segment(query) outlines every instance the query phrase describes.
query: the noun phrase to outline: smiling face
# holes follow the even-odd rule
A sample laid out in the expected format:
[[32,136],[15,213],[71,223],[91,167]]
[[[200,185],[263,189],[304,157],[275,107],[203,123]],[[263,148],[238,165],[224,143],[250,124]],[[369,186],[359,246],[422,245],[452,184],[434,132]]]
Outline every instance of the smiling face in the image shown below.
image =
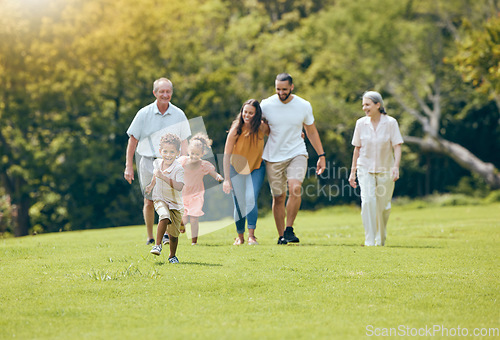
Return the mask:
[[380,103],[374,103],[371,99],[364,97],[363,96],[362,104],[362,108],[366,115],[370,117],[376,117],[380,115]]
[[158,104],[159,105],[168,105],[171,99],[173,93],[173,89],[172,85],[169,81],[163,80],[158,83],[158,84],[157,88],[153,92],[154,96],[157,98]]
[[204,154],[203,150],[203,146],[199,143],[194,144],[192,143],[191,143],[188,148],[188,153],[189,157],[192,162],[196,162],[201,160]]
[[287,81],[282,81],[276,80],[275,82],[275,86],[276,92],[279,97],[280,101],[284,103],[288,103],[292,99],[291,94],[295,85],[291,84]]
[[177,157],[179,155],[179,151],[176,147],[176,146],[170,143],[163,143],[160,147],[160,154],[162,158],[164,163],[167,167],[171,165]]
[[245,105],[244,106],[242,112],[242,117],[245,125],[250,125],[252,121],[255,116],[256,112],[256,108],[254,106],[247,104]]

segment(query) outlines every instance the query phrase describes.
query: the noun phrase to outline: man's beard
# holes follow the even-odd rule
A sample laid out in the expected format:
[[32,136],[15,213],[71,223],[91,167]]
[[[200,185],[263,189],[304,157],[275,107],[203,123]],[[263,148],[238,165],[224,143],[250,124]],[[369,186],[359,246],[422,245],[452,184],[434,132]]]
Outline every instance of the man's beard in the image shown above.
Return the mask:
[[284,99],[279,95],[280,100],[283,102],[284,102],[290,97],[291,93],[291,90],[286,96]]

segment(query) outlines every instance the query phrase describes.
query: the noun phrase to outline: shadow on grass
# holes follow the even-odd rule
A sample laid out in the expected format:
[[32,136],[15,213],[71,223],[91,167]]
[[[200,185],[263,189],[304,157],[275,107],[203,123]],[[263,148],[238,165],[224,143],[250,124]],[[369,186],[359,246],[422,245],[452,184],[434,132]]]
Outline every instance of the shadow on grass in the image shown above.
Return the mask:
[[384,247],[391,248],[399,248],[418,249],[441,249],[445,247],[441,246],[437,246],[427,245],[423,246],[413,245],[390,245]]
[[[227,246],[227,244],[221,243],[208,243],[198,242],[195,247],[220,247]],[[189,239],[189,242],[191,242],[191,239]]]
[[179,264],[184,265],[193,265],[202,266],[217,267],[221,267],[224,265],[220,264],[209,263],[197,262],[182,262]]
[[197,246],[206,247],[219,247],[226,246],[226,244],[216,243],[218,244],[212,243],[213,244],[209,243],[198,243]]
[[437,249],[444,248],[443,246],[429,245],[386,245],[382,247],[378,246],[378,247],[375,246],[371,247],[364,246],[363,244],[321,244],[307,243],[303,243],[305,244],[295,245],[293,246],[298,246],[321,247],[345,247],[366,248],[396,248],[419,249]]
[[[222,264],[207,263],[199,262],[180,262],[179,265],[194,265],[199,266],[218,267],[222,267]],[[172,265],[167,261],[162,261],[160,262],[155,262],[154,264],[158,266],[168,265]]]

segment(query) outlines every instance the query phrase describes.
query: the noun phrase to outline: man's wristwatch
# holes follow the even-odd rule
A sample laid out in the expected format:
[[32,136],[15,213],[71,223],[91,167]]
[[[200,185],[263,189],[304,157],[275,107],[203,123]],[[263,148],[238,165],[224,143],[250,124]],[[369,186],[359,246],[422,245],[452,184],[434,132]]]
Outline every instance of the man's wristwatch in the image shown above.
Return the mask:
[[324,157],[326,158],[326,153],[321,153],[323,154],[319,154],[318,157],[318,158],[323,156]]

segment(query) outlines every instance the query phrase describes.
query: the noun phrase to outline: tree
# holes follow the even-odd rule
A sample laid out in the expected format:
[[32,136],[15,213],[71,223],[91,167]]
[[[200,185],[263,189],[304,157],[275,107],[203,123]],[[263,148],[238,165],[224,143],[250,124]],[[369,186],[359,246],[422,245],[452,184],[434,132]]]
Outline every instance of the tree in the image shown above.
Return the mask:
[[[428,45],[427,51],[419,45],[417,41],[412,41],[415,47],[420,47],[421,56],[425,57],[427,69],[415,74],[415,69],[403,59],[393,59],[400,68],[399,76],[386,84],[385,88],[401,106],[404,110],[412,115],[421,126],[424,136],[405,136],[406,142],[418,144],[423,151],[430,151],[447,155],[468,170],[481,176],[493,188],[500,188],[500,174],[498,170],[493,164],[482,160],[469,150],[458,143],[447,139],[443,134],[444,129],[443,124],[444,114],[454,114],[445,112],[445,107],[453,102],[452,94],[458,87],[450,88],[448,84],[459,83],[458,78],[445,62],[447,57],[457,52],[453,39],[462,39],[459,33],[461,23],[469,10],[475,11],[489,15],[488,7],[478,3],[475,5],[466,3],[464,7],[437,7],[436,11],[429,13],[426,8],[407,8],[412,16],[422,23],[424,35],[419,37],[419,41],[425,41]],[[480,48],[482,53],[494,54],[493,49],[498,45],[486,44]],[[409,75],[415,75],[409,77],[413,83],[402,87],[404,77]],[[496,66],[494,58],[489,62],[493,64],[493,71],[498,70],[498,56],[496,56]],[[493,84],[498,83],[498,77],[492,72]],[[409,99],[406,93],[410,93],[413,98]]]
[[[464,168],[481,176],[494,188],[500,188],[500,176],[497,169],[492,163],[482,160],[460,143],[459,136],[453,136],[456,140],[450,139],[451,122],[459,123],[467,111],[479,110],[489,103],[476,97],[473,105],[467,105],[463,98],[470,98],[470,89],[463,85],[459,75],[450,64],[445,63],[445,58],[455,55],[457,51],[455,41],[461,38],[461,29],[465,19],[476,26],[494,13],[491,3],[471,1],[455,1],[443,2],[425,1],[415,2],[410,0],[403,2],[388,0],[379,0],[366,3],[339,1],[333,6],[313,17],[307,19],[297,34],[309,47],[303,49],[307,55],[300,60],[310,60],[303,72],[308,81],[311,97],[323,92],[319,105],[332,117],[344,116],[342,103],[358,103],[363,90],[374,89],[382,92],[390,107],[410,114],[410,118],[391,110],[400,119],[406,143],[419,145],[421,151],[443,154],[453,159]],[[336,129],[340,134],[345,125],[341,124]],[[485,157],[493,158],[491,153],[485,153]],[[326,88],[332,95],[324,93]]]
[[500,112],[500,12],[496,17],[494,16],[488,19],[480,29],[474,29],[472,25],[466,23],[463,37],[457,41],[458,49],[458,54],[454,57],[448,58],[449,62],[462,74],[464,81],[469,82],[480,92],[488,94],[490,99],[494,100]]
[[50,176],[43,178],[46,167],[44,160],[48,153],[43,149],[46,145],[46,136],[51,133],[44,129],[38,129],[44,118],[30,111],[29,88],[31,81],[30,73],[31,69],[28,61],[30,45],[36,38],[36,34],[40,20],[34,11],[41,10],[38,6],[31,10],[21,11],[20,5],[14,2],[4,1],[0,3],[0,10],[3,14],[0,20],[0,81],[2,85],[0,92],[1,103],[0,108],[0,145],[2,157],[0,159],[0,174],[1,182],[16,209],[15,233],[16,236],[26,235],[30,227],[29,210],[33,198],[32,191],[43,181],[50,181]]
[[[243,102],[250,98],[262,99],[272,94],[275,74],[286,71],[294,76],[296,93],[312,101],[317,125],[331,166],[329,178],[319,178],[320,182],[341,185],[353,151],[350,142],[356,119],[361,115],[360,96],[367,89],[382,91],[391,115],[396,116],[407,139],[403,169],[414,175],[429,174],[428,159],[438,153],[481,175],[495,187],[498,176],[496,168],[500,163],[500,135],[498,125],[498,19],[491,15],[498,11],[495,1],[454,0],[449,2],[380,0],[364,2],[344,0],[209,0],[175,0],[164,2],[153,0],[47,0],[23,7],[14,1],[0,1],[0,173],[1,186],[5,194],[0,209],[16,219],[16,235],[25,235],[31,231],[55,231],[141,223],[139,187],[125,183],[123,173],[127,136],[125,132],[138,109],[152,101],[151,82],[160,76],[168,76],[174,83],[173,103],[183,108],[189,118],[203,116],[208,134],[214,141],[214,153],[222,153],[227,130]],[[330,203],[330,197],[307,197],[303,206],[310,208]],[[420,190],[404,175],[406,193],[416,195]],[[455,184],[467,172],[461,169],[446,185]],[[347,201],[354,199],[350,193],[337,199]]]
[[32,226],[36,229],[50,231],[95,227],[134,221],[133,214],[114,213],[116,206],[120,209],[134,202],[129,187],[122,179],[124,150],[126,145],[126,128],[140,105],[151,98],[151,83],[155,76],[159,53],[154,53],[158,31],[153,22],[142,20],[153,15],[154,7],[144,7],[148,12],[135,9],[130,0],[112,4],[97,2],[52,0],[46,7],[35,7],[26,13],[14,2],[2,2],[2,43],[0,53],[2,81],[0,115],[0,140],[2,151],[0,170],[2,182],[17,208],[16,236],[26,235]]

